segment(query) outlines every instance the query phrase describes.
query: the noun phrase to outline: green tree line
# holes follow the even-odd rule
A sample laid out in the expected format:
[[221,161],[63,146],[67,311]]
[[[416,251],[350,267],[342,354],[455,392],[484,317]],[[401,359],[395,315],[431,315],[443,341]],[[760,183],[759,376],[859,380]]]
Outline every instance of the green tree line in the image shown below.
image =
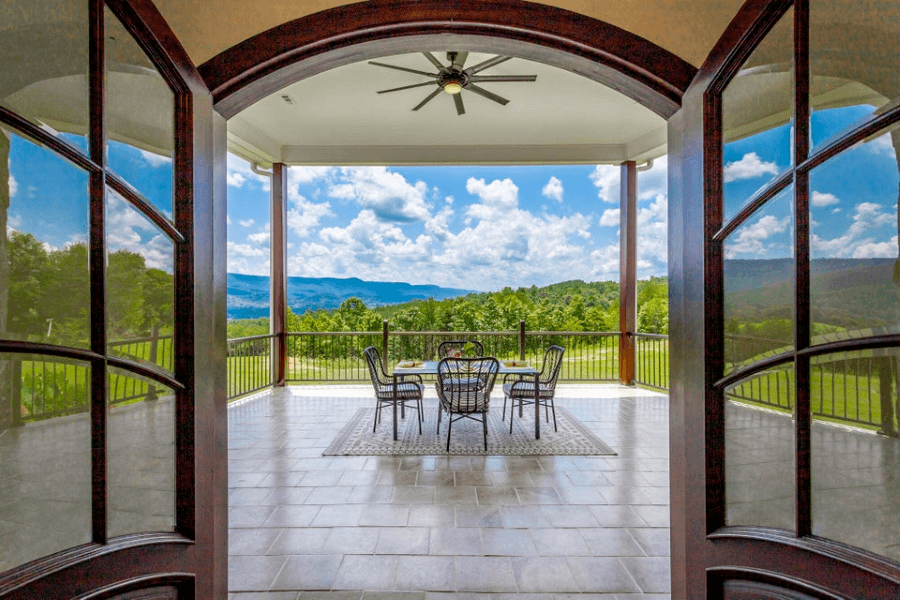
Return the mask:
[[[525,320],[528,329],[534,331],[619,331],[619,287],[617,282],[607,281],[586,283],[577,279],[541,287],[534,286],[515,289],[507,287],[497,292],[475,293],[443,300],[427,299],[380,307],[369,307],[359,298],[348,298],[335,310],[308,310],[298,315],[288,307],[287,330],[297,332],[317,332],[340,331],[381,332],[382,320],[387,320],[392,330],[403,331],[513,331],[518,329],[520,320]],[[668,289],[665,277],[638,281],[638,332],[667,334],[668,328]],[[228,325],[228,337],[232,339],[269,333],[268,318],[231,320]]]
[[[90,290],[89,253],[86,243],[71,244],[62,249],[48,248],[31,234],[12,231],[7,238],[9,278],[7,325],[4,335],[11,338],[87,348],[90,341]],[[154,326],[162,333],[170,333],[173,327],[174,286],[172,274],[147,266],[143,256],[126,250],[119,250],[108,254],[106,267],[107,277],[106,297],[107,333],[110,341],[147,337]]]

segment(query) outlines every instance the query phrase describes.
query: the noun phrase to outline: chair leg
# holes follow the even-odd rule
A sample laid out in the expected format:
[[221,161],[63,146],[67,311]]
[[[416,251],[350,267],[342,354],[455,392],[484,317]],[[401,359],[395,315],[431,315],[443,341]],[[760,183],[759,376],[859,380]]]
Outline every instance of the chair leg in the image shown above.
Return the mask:
[[487,450],[487,412],[483,412],[485,413],[482,413],[483,419],[482,419],[484,438],[484,448],[486,452]]
[[379,419],[381,408],[381,402],[378,400],[376,400],[376,408],[374,421],[373,426],[373,434],[374,434],[377,428],[377,424]]
[[437,427],[436,434],[439,434],[442,415],[443,411],[443,407],[442,407],[439,402],[438,409],[438,414]]
[[422,433],[422,415],[421,400],[416,399],[417,409],[417,417],[419,432],[420,436]]
[[557,428],[554,399],[552,397],[549,399],[551,410],[552,410],[554,427],[554,431],[558,431]]
[[[513,431],[513,424],[515,408],[515,397],[511,397],[510,412],[510,435]],[[520,409],[521,407],[521,399],[520,401]]]
[[450,439],[453,419],[452,418],[452,412],[448,412],[448,425],[447,448],[447,452],[449,452],[450,446]]

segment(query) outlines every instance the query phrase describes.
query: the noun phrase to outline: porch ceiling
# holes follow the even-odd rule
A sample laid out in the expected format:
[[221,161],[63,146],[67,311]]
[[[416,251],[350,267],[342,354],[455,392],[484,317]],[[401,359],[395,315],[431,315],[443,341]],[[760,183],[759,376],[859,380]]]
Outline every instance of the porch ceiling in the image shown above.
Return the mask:
[[[230,150],[262,165],[275,161],[291,164],[466,164],[613,163],[654,158],[665,154],[666,128],[664,119],[619,92],[564,70],[516,57],[484,72],[488,75],[537,75],[536,82],[499,82],[479,84],[511,101],[504,106],[465,90],[461,95],[466,113],[458,116],[451,96],[442,92],[418,111],[411,110],[436,88],[429,86],[378,95],[377,91],[425,82],[425,77],[372,65],[362,61],[333,69],[291,85],[257,102],[228,121]],[[432,72],[433,68],[421,53],[380,57],[379,62]],[[471,53],[465,65],[471,66],[494,55]],[[435,49],[434,55],[446,64],[446,49]]]

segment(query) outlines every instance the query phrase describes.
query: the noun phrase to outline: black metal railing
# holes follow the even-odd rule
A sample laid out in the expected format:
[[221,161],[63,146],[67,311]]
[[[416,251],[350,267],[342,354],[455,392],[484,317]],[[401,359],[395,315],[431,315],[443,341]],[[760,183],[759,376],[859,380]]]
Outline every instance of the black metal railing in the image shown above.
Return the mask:
[[362,351],[369,346],[377,346],[388,365],[403,359],[420,358],[437,359],[436,351],[439,344],[444,341],[460,339],[476,339],[484,345],[484,354],[503,359],[521,359],[539,365],[543,359],[543,352],[548,346],[556,344],[567,348],[560,375],[560,381],[615,381],[618,376],[618,333],[604,332],[555,332],[551,331],[523,332],[425,332],[385,331],[378,332],[292,332],[287,334],[286,380],[292,382],[313,382],[317,383],[348,382],[366,383],[370,381]]
[[[88,364],[55,357],[34,355],[10,355],[4,357],[4,368],[12,371],[3,381],[11,387],[6,395],[9,400],[12,423],[17,424],[84,412],[89,409],[90,385],[90,368]],[[155,328],[149,337],[111,342],[107,346],[110,354],[144,363],[150,363],[172,372],[174,363],[173,338],[171,334],[161,336]],[[153,401],[164,394],[171,393],[158,384],[120,370],[111,370],[107,375],[108,391],[108,405],[114,406],[145,400]]]
[[669,344],[667,335],[636,333],[632,335],[635,339],[635,382],[641,385],[662,390],[668,390],[669,384]]
[[227,398],[235,398],[271,386],[273,382],[272,375],[272,350],[274,335],[260,335],[228,340],[227,365]]

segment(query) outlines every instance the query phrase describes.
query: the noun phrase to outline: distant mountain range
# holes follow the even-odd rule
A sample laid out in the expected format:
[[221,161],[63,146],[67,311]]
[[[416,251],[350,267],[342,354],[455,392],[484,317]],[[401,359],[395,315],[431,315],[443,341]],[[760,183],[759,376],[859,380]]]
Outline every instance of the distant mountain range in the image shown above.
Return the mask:
[[[416,285],[400,282],[368,282],[358,279],[288,277],[287,302],[293,312],[299,315],[310,309],[336,309],[348,297],[358,297],[371,307],[401,303],[416,299],[425,299],[432,297],[439,300],[469,294],[471,290],[447,288],[431,285]],[[228,273],[227,278],[227,313],[229,319],[269,317],[269,277]]]
[[[810,289],[814,321],[852,328],[896,324],[898,309],[898,290],[893,281],[895,259],[812,259]],[[771,318],[791,318],[793,302],[794,263],[792,259],[775,259],[771,260],[725,260],[725,295],[726,313],[742,320],[756,321]]]

